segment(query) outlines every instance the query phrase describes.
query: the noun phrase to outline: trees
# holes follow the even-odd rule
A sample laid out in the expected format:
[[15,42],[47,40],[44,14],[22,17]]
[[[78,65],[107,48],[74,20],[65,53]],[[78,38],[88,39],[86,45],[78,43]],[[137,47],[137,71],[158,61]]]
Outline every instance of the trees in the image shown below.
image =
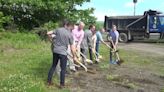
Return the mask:
[[20,28],[31,29],[35,27],[39,27],[44,25],[46,23],[56,23],[60,21],[65,18],[71,19],[74,21],[81,20],[87,23],[90,22],[92,23],[95,22],[96,18],[95,17],[90,14],[92,14],[94,10],[93,8],[84,10],[78,10],[76,9],[76,5],[81,5],[85,2],[89,2],[91,0],[0,0],[0,11],[4,13],[5,16],[12,16],[13,18],[14,23]]

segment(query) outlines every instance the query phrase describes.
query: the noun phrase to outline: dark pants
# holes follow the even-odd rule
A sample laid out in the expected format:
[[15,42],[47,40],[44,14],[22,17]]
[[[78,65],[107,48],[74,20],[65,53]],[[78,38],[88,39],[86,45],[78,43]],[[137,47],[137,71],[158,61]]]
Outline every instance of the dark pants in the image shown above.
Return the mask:
[[[88,49],[85,49],[81,48],[81,53],[85,55],[87,58],[88,53]],[[85,62],[85,58],[81,55],[83,63],[85,63],[84,60]]]
[[94,61],[93,60],[93,56],[92,49],[90,47],[89,50],[90,60]]
[[[100,43],[96,43],[96,52],[99,53],[99,47]],[[95,55],[98,57],[98,54]]]
[[60,65],[61,69],[60,76],[60,85],[64,85],[65,83],[65,75],[67,60],[67,56],[66,55],[56,54],[58,53],[53,53],[53,62],[48,74],[48,82],[52,82],[52,77],[57,65],[59,60],[60,60]]

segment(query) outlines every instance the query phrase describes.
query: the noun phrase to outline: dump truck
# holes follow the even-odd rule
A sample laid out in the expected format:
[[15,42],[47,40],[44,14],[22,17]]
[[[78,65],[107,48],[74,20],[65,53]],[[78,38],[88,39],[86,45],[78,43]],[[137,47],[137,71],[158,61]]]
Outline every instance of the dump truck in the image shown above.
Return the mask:
[[[117,30],[118,30],[120,34],[119,39],[120,42],[126,42],[131,41],[135,39],[141,39],[148,38],[150,37],[150,33],[160,33],[160,37],[162,38],[164,33],[164,15],[161,15],[162,13],[158,11],[152,10],[147,10],[149,11],[145,11],[143,15],[137,16],[110,16],[112,17],[105,16],[104,27],[107,31],[110,31],[112,27],[112,25],[116,25],[117,26]],[[110,36],[107,36],[107,40],[109,37]]]

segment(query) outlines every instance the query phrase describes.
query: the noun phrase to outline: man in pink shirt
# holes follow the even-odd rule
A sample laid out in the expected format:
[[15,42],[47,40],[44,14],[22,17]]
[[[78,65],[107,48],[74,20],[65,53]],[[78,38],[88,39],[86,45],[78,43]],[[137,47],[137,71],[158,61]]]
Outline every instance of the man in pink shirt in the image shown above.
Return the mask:
[[83,29],[85,25],[83,22],[80,22],[77,28],[76,26],[73,31],[72,29],[72,33],[74,40],[74,44],[75,44],[77,48],[79,48],[84,36],[84,32]]
[[[85,25],[83,22],[80,22],[79,25],[74,27],[74,30],[72,30],[73,42],[73,43],[77,50],[77,54],[79,58],[80,56],[80,46],[82,41],[84,37],[84,33],[83,29]],[[73,62],[70,62],[70,69],[74,71],[76,71],[75,67]]]

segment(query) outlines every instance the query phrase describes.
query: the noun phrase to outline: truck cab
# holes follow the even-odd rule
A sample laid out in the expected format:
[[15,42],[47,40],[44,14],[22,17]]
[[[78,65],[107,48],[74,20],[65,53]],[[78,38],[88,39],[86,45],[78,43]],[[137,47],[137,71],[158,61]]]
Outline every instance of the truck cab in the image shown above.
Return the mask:
[[149,33],[163,33],[164,31],[164,16],[157,15],[153,15],[151,16],[150,14],[149,19],[148,27]]

